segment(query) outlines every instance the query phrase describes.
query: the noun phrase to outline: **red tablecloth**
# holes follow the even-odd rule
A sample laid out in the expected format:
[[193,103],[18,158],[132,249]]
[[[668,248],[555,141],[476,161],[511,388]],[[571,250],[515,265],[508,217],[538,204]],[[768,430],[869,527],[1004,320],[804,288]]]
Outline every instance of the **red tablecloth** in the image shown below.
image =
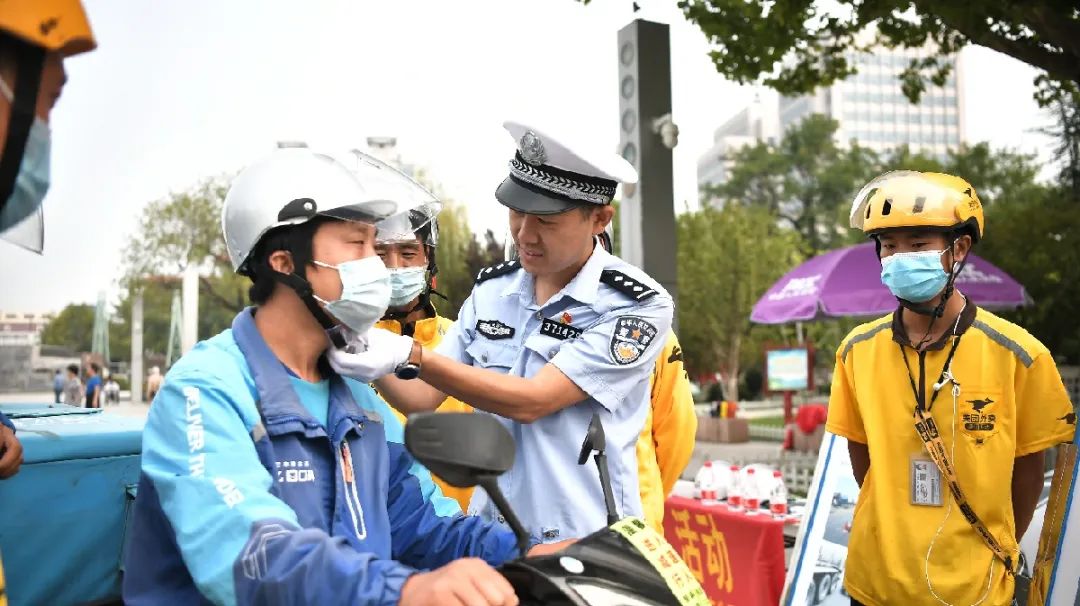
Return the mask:
[[714,604],[729,606],[774,606],[779,603],[785,575],[783,523],[766,514],[751,516],[742,513],[729,511],[725,504],[705,505],[696,500],[673,496],[666,500],[664,526],[666,539],[674,546],[697,577]]

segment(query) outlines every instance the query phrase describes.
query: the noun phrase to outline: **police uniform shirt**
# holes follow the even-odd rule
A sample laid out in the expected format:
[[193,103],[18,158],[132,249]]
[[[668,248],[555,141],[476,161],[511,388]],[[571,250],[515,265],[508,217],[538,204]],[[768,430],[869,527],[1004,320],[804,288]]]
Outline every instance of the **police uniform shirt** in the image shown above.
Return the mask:
[[[650,375],[672,321],[673,301],[666,291],[639,269],[606,252],[599,244],[575,278],[542,306],[535,302],[533,277],[513,261],[481,271],[473,292],[463,305],[458,320],[435,351],[464,363],[520,377],[533,377],[545,364],[553,364],[588,395],[587,399],[526,425],[496,415],[512,434],[516,444],[515,465],[499,479],[499,486],[534,539],[548,542],[584,536],[606,526],[606,510],[598,472],[592,459],[582,466],[576,462],[593,413],[599,411],[606,435],[607,455],[616,507],[620,516],[642,516],[636,448],[649,408]],[[499,514],[484,491],[475,491],[468,513],[501,520]]]

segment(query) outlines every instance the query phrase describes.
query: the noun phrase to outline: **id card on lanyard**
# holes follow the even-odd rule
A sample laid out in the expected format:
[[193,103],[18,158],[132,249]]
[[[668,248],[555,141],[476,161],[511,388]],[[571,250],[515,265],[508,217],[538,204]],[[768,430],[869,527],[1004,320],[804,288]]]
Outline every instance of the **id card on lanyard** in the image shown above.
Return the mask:
[[912,505],[939,507],[943,505],[942,484],[942,477],[940,471],[934,461],[921,453],[911,457],[910,464],[910,492]]

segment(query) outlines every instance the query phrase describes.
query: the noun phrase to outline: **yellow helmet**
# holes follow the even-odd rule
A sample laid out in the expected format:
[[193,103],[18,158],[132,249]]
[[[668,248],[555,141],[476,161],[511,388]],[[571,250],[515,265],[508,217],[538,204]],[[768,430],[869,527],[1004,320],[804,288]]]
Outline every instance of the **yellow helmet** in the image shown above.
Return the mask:
[[984,217],[982,205],[973,187],[963,179],[949,174],[911,171],[894,171],[878,176],[863,187],[853,200],[850,217],[850,225],[871,236],[895,229],[923,228],[932,231],[961,231],[969,234],[976,243],[982,238],[984,230]]
[[96,44],[87,16],[80,0],[3,0],[0,12],[0,30],[35,46],[60,53],[65,57],[93,50]]

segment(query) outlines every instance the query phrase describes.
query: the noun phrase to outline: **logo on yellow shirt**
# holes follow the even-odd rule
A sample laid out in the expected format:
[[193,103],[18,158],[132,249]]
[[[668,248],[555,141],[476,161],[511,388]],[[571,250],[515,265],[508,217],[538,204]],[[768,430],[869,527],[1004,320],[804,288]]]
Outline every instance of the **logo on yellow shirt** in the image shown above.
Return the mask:
[[967,409],[962,412],[961,423],[963,432],[975,439],[977,444],[981,444],[986,439],[996,433],[996,426],[997,416],[995,412],[995,400],[990,397],[983,397],[966,401]]

